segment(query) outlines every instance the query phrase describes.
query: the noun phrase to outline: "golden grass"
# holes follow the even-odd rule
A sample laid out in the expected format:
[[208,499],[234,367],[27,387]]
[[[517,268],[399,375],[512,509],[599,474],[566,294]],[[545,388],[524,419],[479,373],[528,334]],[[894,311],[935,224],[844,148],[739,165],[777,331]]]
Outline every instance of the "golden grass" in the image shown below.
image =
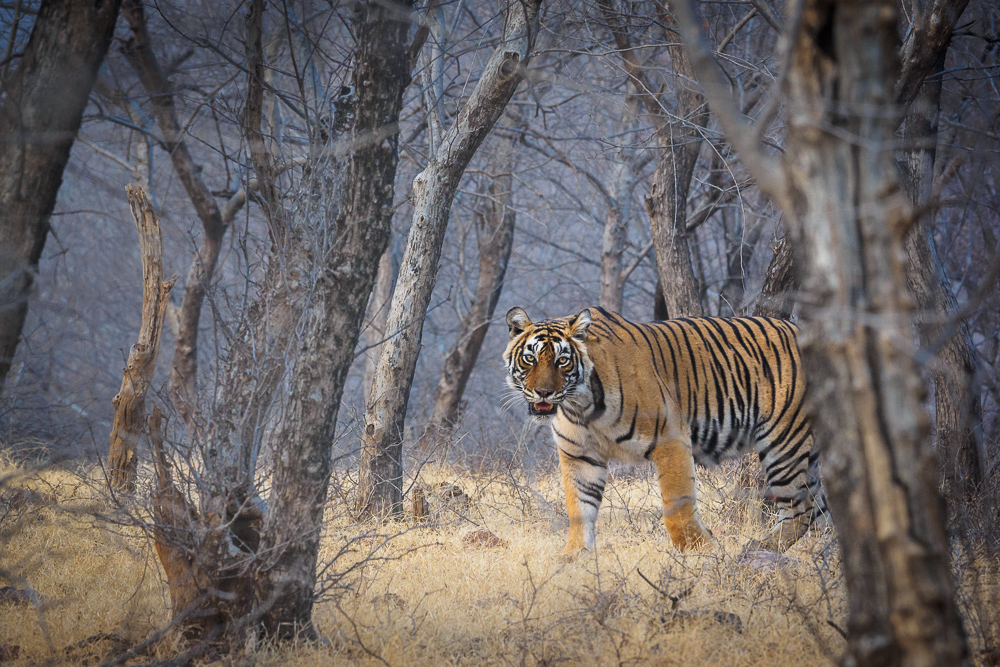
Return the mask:
[[[509,474],[475,475],[447,466],[424,466],[418,481],[429,489],[433,515],[428,523],[356,524],[349,520],[334,492],[320,561],[330,565],[313,618],[326,643],[320,646],[255,646],[251,662],[262,665],[553,665],[557,664],[662,665],[820,665],[836,662],[844,642],[829,622],[843,626],[844,595],[829,533],[810,534],[786,554],[792,559],[777,567],[747,568],[733,562],[748,538],[762,534],[758,503],[735,500],[723,471],[699,471],[703,519],[720,540],[717,551],[681,555],[672,546],[660,520],[659,495],[651,470],[624,469],[612,477],[599,519],[597,552],[566,564],[560,557],[566,531],[561,489],[554,471],[529,479],[515,479]],[[101,517],[108,510],[98,477],[48,470],[29,474],[8,463],[0,465],[8,498],[12,488],[31,487],[58,497],[56,506],[33,506],[7,515],[1,524],[0,571],[16,579],[0,583],[33,588],[42,595],[41,607],[0,605],[0,645],[19,645],[21,664],[80,661],[79,653],[66,654],[66,648],[99,633],[114,633],[136,642],[169,622],[167,589],[151,546],[140,527],[124,527]],[[479,528],[491,530],[506,543],[498,547],[466,545],[462,538]],[[470,499],[448,501],[433,493],[440,482],[459,485]],[[159,654],[168,656],[173,647],[160,647]],[[713,611],[734,615],[716,620]]]

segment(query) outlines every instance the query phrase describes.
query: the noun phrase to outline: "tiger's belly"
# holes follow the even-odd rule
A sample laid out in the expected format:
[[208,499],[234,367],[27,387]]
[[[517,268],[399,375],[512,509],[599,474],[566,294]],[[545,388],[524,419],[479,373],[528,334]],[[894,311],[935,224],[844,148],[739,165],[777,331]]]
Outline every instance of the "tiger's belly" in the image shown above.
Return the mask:
[[552,425],[557,441],[573,450],[567,453],[588,456],[604,461],[618,461],[630,464],[641,464],[647,460],[655,446],[674,440],[691,443],[693,456],[698,465],[709,466],[743,455],[754,446],[757,420],[745,415],[742,419],[728,414],[725,419],[714,418],[695,420],[684,419],[668,406],[663,406],[652,416],[635,413],[627,418],[617,411],[584,423],[570,419],[561,411],[554,419]]

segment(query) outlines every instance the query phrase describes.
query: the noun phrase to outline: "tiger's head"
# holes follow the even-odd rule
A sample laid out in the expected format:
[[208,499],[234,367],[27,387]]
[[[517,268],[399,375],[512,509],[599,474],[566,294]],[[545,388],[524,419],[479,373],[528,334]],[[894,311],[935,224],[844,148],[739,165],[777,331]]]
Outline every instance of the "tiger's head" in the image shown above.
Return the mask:
[[528,414],[538,417],[554,416],[559,405],[570,399],[585,387],[592,365],[587,354],[586,341],[591,319],[590,310],[584,310],[574,317],[533,323],[522,308],[516,307],[507,312],[506,319],[511,337],[503,355],[508,371],[508,383],[511,388],[521,392],[528,404]]

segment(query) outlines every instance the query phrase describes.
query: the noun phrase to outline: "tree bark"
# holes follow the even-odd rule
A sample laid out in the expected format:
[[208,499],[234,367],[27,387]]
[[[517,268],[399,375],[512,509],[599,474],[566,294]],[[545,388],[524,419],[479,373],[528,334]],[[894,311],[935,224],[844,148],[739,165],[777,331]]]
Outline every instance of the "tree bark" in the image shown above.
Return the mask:
[[175,407],[189,429],[193,426],[193,406],[197,392],[197,341],[200,316],[208,285],[212,280],[226,231],[247,198],[242,192],[234,196],[224,210],[219,207],[207,185],[200,176],[201,170],[192,157],[186,143],[176,114],[172,87],[154,54],[141,0],[123,0],[122,11],[133,33],[123,46],[123,52],[135,71],[152,104],[156,121],[162,137],[162,145],[169,154],[176,174],[194,207],[204,231],[186,278],[184,298],[178,313],[174,355],[170,377],[170,395]]
[[159,222],[145,193],[131,184],[127,189],[127,195],[138,232],[143,270],[143,300],[141,326],[137,342],[131,347],[120,390],[112,401],[115,409],[109,452],[110,483],[113,488],[130,493],[134,491],[137,460],[137,444],[145,424],[145,398],[155,371],[167,302],[176,277],[165,280],[164,275],[161,232]]
[[386,326],[391,337],[384,343],[372,391],[367,400],[357,507],[359,516],[398,515],[402,513],[402,443],[405,414],[419,351],[423,323],[436,278],[437,266],[455,192],[467,165],[503,111],[524,75],[536,34],[539,3],[535,0],[512,0],[506,4],[503,39],[487,63],[478,83],[450,129],[442,137],[438,149],[427,168],[413,180],[414,215]]
[[[971,390],[978,363],[968,324],[963,319],[958,330],[927,364],[934,384],[935,412],[935,442],[944,465],[945,478],[951,492],[964,502],[972,501],[978,487],[987,482],[988,462],[976,435],[981,419],[981,403]],[[959,310],[937,250],[932,231],[933,213],[928,211],[920,215],[906,239],[908,286],[918,306],[917,331],[921,347],[928,348],[940,339],[949,323]],[[903,171],[906,188],[911,203],[918,212],[932,204],[937,137],[937,125],[941,93],[941,79],[933,76],[923,84],[903,126],[903,136],[912,147],[906,151]],[[938,72],[944,67],[943,55],[938,64]]]
[[513,243],[516,215],[513,205],[513,138],[504,138],[496,160],[498,171],[493,177],[487,190],[486,198],[474,213],[478,241],[479,269],[474,300],[461,320],[457,340],[446,357],[435,395],[434,403],[427,431],[421,441],[421,445],[425,450],[450,435],[459,420],[461,400],[489,327],[503,287],[503,283]]
[[799,289],[799,280],[791,246],[786,236],[782,236],[775,244],[772,258],[766,270],[764,281],[758,298],[753,311],[753,315],[759,317],[768,317],[780,319],[790,319],[795,305],[795,295]]
[[5,90],[0,115],[0,219],[0,389],[10,368],[26,317],[31,286],[49,229],[49,219],[55,204],[65,167],[96,77],[110,44],[119,8],[119,0],[98,0],[92,3],[73,0],[53,0],[42,3],[24,53]]
[[369,306],[369,323],[365,332],[366,350],[365,373],[363,383],[363,393],[365,397],[369,395],[375,376],[382,343],[386,336],[386,323],[395,283],[397,271],[397,263],[393,255],[391,242],[380,259],[376,282]]
[[780,159],[764,151],[736,112],[702,37],[690,3],[681,3],[684,31],[699,77],[726,132],[754,177],[782,208],[788,218],[809,304],[802,311],[804,354],[818,443],[823,447],[823,477],[840,544],[848,593],[848,660],[856,665],[967,665],[969,658],[949,564],[944,505],[938,489],[940,467],[928,440],[929,422],[922,406],[923,391],[915,360],[902,240],[914,216],[902,192],[892,154],[899,110],[894,85],[899,72],[897,6],[893,0],[806,0],[791,20],[784,94],[790,109],[786,150]]

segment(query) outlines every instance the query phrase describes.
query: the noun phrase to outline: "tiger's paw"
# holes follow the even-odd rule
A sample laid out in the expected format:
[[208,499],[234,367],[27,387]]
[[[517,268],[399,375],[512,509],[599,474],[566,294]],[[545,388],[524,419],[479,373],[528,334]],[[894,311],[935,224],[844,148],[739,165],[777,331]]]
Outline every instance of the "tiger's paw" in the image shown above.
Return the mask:
[[720,544],[710,530],[705,527],[699,522],[693,522],[685,525],[667,527],[674,545],[681,551],[702,551],[715,550]]
[[571,541],[567,544],[562,553],[559,557],[559,561],[563,563],[569,563],[573,562],[582,556],[590,555],[593,549],[584,544]]

